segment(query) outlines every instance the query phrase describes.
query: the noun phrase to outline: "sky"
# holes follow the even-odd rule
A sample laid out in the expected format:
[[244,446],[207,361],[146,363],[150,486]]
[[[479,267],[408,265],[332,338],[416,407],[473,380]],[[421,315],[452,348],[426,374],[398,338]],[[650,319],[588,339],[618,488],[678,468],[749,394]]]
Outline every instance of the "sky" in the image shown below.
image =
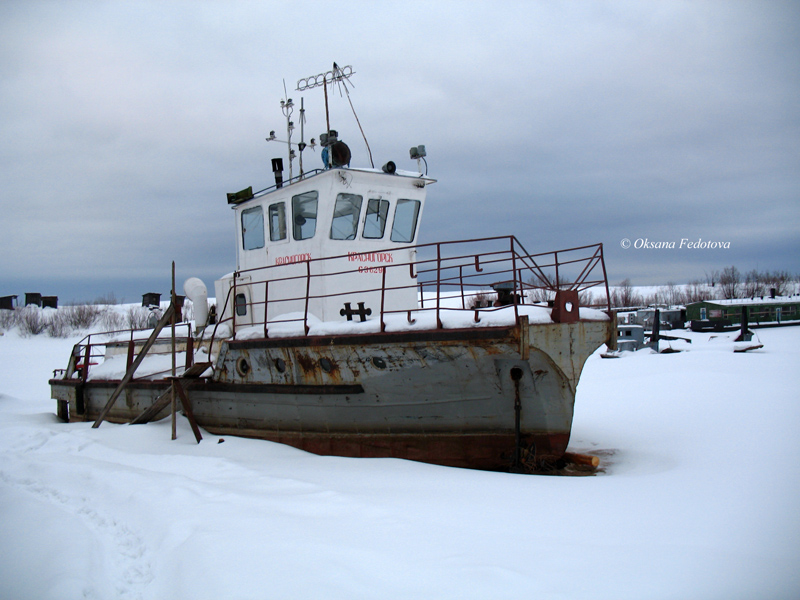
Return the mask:
[[[609,281],[651,286],[700,280],[725,267],[800,273],[800,6],[792,2],[441,2],[278,2],[164,1],[52,2],[6,0],[0,4],[0,184],[4,212],[0,225],[0,296],[33,292],[59,296],[61,303],[111,296],[134,303],[146,292],[168,293],[174,260],[179,288],[187,277],[198,276],[213,290],[213,281],[235,268],[234,220],[225,195],[252,185],[256,191],[274,183],[269,159],[285,156],[285,146],[265,140],[271,130],[286,139],[280,100],[288,96],[306,105],[306,139],[325,131],[322,90],[294,91],[299,79],[329,70],[334,62],[353,67],[350,96],[378,167],[391,159],[402,169],[415,169],[407,149],[424,143],[431,178],[419,242],[515,235],[531,253],[603,242]],[[369,166],[368,154],[346,96],[331,94],[331,125],[352,148],[352,166]],[[318,151],[303,154],[306,168],[322,165]]]

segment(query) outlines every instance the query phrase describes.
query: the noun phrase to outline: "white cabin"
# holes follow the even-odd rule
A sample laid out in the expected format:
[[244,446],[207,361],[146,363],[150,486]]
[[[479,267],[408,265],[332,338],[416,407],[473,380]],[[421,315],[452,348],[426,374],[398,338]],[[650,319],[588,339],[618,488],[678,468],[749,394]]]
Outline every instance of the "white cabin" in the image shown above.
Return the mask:
[[275,186],[233,205],[236,217],[236,294],[228,295],[234,284],[234,274],[229,274],[214,283],[218,305],[222,318],[231,317],[235,306],[236,329],[264,322],[267,305],[267,319],[272,320],[282,315],[304,311],[308,294],[308,313],[323,321],[346,320],[342,307],[349,302],[354,308],[361,302],[377,316],[380,307],[382,286],[388,291],[383,295],[384,311],[415,310],[417,306],[416,274],[407,266],[416,259],[416,243],[428,185],[436,181],[418,173],[398,171],[392,174],[373,169],[332,168],[309,175],[282,187]]

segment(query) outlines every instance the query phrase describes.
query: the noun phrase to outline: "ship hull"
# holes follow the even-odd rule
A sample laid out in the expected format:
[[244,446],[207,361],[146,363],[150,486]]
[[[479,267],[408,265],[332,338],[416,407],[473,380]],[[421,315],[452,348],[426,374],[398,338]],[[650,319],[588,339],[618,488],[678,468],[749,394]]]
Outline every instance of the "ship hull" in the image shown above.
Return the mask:
[[[211,433],[258,438],[286,444],[317,454],[362,457],[395,457],[452,466],[486,469],[506,469],[525,457],[537,464],[554,464],[564,454],[570,437],[576,388],[585,359],[610,336],[610,321],[581,321],[573,323],[528,324],[523,318],[517,326],[282,339],[229,340],[222,344],[212,378],[189,379],[183,382],[197,423]],[[119,381],[55,379],[50,382],[62,419],[73,421],[92,421],[98,418]],[[114,422],[130,422],[145,410],[170,386],[168,380],[135,380],[129,383],[105,419]],[[166,408],[156,418],[168,416]]]

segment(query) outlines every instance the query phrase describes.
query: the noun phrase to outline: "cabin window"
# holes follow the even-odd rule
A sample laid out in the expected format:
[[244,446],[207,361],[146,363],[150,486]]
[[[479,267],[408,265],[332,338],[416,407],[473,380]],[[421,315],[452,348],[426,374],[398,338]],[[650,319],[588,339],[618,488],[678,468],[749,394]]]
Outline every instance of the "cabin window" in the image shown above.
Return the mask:
[[417,220],[421,203],[417,200],[401,199],[397,202],[391,236],[391,240],[395,242],[409,243],[413,241],[417,224]]
[[269,205],[268,213],[270,236],[270,241],[278,241],[286,239],[287,235],[286,228],[285,205],[284,202]]
[[235,298],[235,310],[237,316],[245,316],[247,313],[247,302],[246,298],[244,294],[237,294]]
[[379,239],[383,237],[389,208],[389,201],[381,199],[369,199],[367,207],[365,221],[362,237],[369,239]]
[[293,225],[293,236],[295,240],[301,240],[308,239],[314,236],[316,230],[318,199],[318,191],[313,191],[297,195],[292,197]]
[[264,247],[264,228],[263,211],[261,206],[257,206],[252,208],[244,210],[241,217],[243,246],[245,250],[252,250]]
[[337,197],[330,234],[330,239],[341,240],[353,240],[356,236],[362,202],[362,196],[358,195],[344,193],[340,193]]

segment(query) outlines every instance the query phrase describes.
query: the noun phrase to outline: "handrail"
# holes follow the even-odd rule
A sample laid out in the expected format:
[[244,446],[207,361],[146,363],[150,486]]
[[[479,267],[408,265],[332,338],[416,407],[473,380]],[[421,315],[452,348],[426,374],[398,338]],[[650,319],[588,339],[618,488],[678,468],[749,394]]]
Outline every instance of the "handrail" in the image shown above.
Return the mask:
[[519,320],[518,305],[516,291],[518,288],[517,275],[516,262],[517,256],[514,250],[514,238],[512,237],[510,241],[510,250],[512,261],[512,267],[513,285],[512,298],[514,309],[515,322]]
[[[74,370],[66,369],[65,378],[71,378],[75,371],[80,371],[80,379],[85,382],[88,378],[90,366],[95,364],[92,360],[105,356],[105,350],[98,352],[98,348],[105,348],[108,344],[125,343],[129,344],[128,357],[128,366],[132,365],[133,359],[132,355],[135,342],[139,341],[145,343],[145,339],[135,340],[134,335],[138,332],[153,331],[152,327],[146,328],[133,328],[90,333],[86,335],[73,346],[72,356],[76,359],[74,363],[71,358],[70,365]],[[93,338],[113,336],[120,334],[129,334],[128,341],[120,340],[106,339],[102,341],[93,341]],[[191,340],[191,323],[186,322],[176,324],[176,327],[187,327],[187,340]],[[79,364],[78,359],[84,361]]]
[[293,177],[290,180],[282,181],[280,185],[274,184],[256,192],[252,195],[255,197],[263,193],[282,187],[287,186],[296,181],[311,177],[320,173],[324,171],[324,169],[317,169],[313,169]]
[[[375,293],[380,295],[379,321],[384,332],[386,315],[409,312],[407,308],[392,311],[386,308],[386,294],[413,287],[421,299],[420,309],[424,309],[426,289],[434,288],[436,298],[434,306],[437,328],[443,328],[442,315],[444,311],[474,310],[474,298],[487,292],[494,282],[507,281],[511,284],[515,316],[519,314],[517,303],[551,301],[559,290],[574,290],[582,294],[599,285],[605,292],[605,298],[585,305],[586,299],[581,297],[581,305],[600,307],[610,312],[610,298],[602,244],[594,244],[534,254],[528,253],[515,236],[499,236],[469,240],[437,242],[412,246],[396,246],[357,254],[389,253],[399,249],[415,249],[418,258],[414,261],[381,264],[382,276],[379,285],[322,294],[313,292],[312,281],[325,281],[357,272],[358,268],[344,269],[335,261],[352,260],[352,252],[329,257],[308,258],[293,265],[306,263],[301,272],[286,270],[287,265],[275,265],[236,271],[226,296],[223,310],[211,338],[212,346],[220,324],[230,321],[232,336],[236,336],[237,322],[235,309],[226,317],[232,294],[241,286],[253,290],[264,284],[264,301],[251,298],[247,303],[247,307],[263,306],[264,321],[254,319],[250,310],[249,326],[263,325],[263,337],[269,337],[269,326],[278,323],[303,322],[303,335],[310,335],[309,314],[311,301],[328,297]],[[292,318],[285,314],[270,319],[268,315],[283,303],[302,302],[302,317]],[[387,286],[388,269],[409,269],[413,282],[406,285]],[[280,294],[280,281],[291,285],[292,280],[301,285],[296,294]],[[460,298],[461,308],[446,307],[441,300],[451,296],[455,299]]]

